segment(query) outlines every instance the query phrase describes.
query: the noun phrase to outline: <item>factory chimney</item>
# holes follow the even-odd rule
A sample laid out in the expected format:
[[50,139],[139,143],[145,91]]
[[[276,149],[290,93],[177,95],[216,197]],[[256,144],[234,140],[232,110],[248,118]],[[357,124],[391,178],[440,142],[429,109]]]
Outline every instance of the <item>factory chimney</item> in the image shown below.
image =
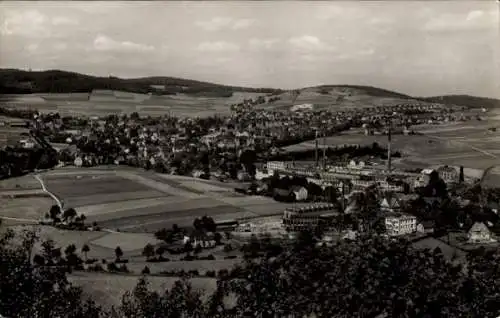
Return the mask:
[[315,156],[316,170],[319,166],[319,162],[318,143],[319,143],[318,136],[318,130],[316,130],[315,133]]
[[326,170],[327,159],[326,154],[326,134],[324,131],[323,136],[323,170],[327,171]]
[[388,138],[387,155],[388,159],[387,164],[387,168],[390,173],[391,169],[391,128],[389,124],[388,131]]

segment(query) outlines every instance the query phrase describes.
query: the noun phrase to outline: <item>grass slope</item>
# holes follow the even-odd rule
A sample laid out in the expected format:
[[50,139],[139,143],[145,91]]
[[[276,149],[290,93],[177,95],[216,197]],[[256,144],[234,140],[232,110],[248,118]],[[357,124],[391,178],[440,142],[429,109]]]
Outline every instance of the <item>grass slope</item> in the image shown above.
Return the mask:
[[425,101],[446,104],[450,104],[472,108],[484,108],[489,109],[496,108],[500,108],[500,100],[498,99],[481,97],[466,95],[442,95],[444,96],[439,96],[424,98],[420,98]]

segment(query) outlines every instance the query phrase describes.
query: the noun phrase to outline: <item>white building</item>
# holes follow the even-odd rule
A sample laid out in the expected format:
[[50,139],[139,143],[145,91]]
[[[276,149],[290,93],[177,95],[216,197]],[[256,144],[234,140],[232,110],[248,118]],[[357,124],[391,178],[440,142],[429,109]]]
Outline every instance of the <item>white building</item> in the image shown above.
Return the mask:
[[477,222],[476,221],[471,228],[468,233],[468,242],[473,244],[482,243],[489,243],[496,242],[496,241],[492,236],[491,232],[484,223]]
[[417,231],[417,220],[415,216],[405,215],[392,215],[394,216],[389,216],[385,218],[385,222],[386,232],[389,236],[394,236],[405,235],[413,233]]
[[286,170],[289,168],[287,163],[280,161],[269,161],[271,162],[267,162],[266,167],[268,171],[268,172],[271,176],[274,172],[275,171],[281,171]]
[[312,104],[306,103],[308,104],[304,104],[296,105],[292,106],[291,109],[292,112],[308,110],[312,110],[314,106]]
[[296,201],[303,201],[307,200],[308,196],[308,192],[306,188],[299,186],[291,188]]
[[201,142],[207,145],[208,146],[213,145],[218,139],[221,134],[219,132],[215,132],[201,137]]

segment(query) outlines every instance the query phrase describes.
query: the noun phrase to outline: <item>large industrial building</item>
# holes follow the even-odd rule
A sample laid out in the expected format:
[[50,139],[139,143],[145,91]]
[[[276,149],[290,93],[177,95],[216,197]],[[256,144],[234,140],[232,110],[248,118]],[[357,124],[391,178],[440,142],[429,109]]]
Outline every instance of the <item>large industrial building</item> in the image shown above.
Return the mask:
[[322,204],[318,205],[313,205],[309,207],[301,208],[292,208],[284,210],[283,221],[283,225],[286,230],[291,232],[315,229],[322,224],[328,226],[330,225],[333,218],[339,214],[339,212],[333,204]]

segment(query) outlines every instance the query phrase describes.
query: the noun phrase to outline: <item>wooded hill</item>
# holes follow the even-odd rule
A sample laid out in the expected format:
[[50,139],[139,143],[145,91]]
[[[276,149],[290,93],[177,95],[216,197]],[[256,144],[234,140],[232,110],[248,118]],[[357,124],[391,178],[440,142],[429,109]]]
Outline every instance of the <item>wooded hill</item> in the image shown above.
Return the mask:
[[[0,69],[0,94],[62,93],[88,93],[95,89],[115,90],[142,94],[151,93],[167,95],[181,93],[200,96],[229,97],[235,92],[251,92],[277,95],[283,93],[285,90],[270,88],[253,88],[225,85],[172,77],[162,77],[158,76],[128,79],[113,77],[100,77],[59,70],[37,71],[27,71],[15,69]],[[396,92],[370,86],[350,85],[320,85],[319,89],[342,88],[363,90],[366,94],[376,97],[387,97],[418,100],[429,102],[463,106],[471,108],[500,108],[500,100],[496,99],[466,95],[448,95],[429,97],[414,97]],[[165,86],[163,90],[154,89],[154,85]]]
[[0,94],[58,93],[83,93],[90,92],[95,89],[116,90],[143,94],[158,91],[151,85],[166,86],[161,94],[171,94],[182,93],[191,94],[214,95],[224,97],[224,95],[230,96],[234,92],[279,93],[280,90],[268,88],[249,88],[223,85],[211,83],[172,77],[149,77],[129,79],[123,79],[115,77],[100,77],[58,70],[38,71],[26,71],[14,69],[0,69]]

